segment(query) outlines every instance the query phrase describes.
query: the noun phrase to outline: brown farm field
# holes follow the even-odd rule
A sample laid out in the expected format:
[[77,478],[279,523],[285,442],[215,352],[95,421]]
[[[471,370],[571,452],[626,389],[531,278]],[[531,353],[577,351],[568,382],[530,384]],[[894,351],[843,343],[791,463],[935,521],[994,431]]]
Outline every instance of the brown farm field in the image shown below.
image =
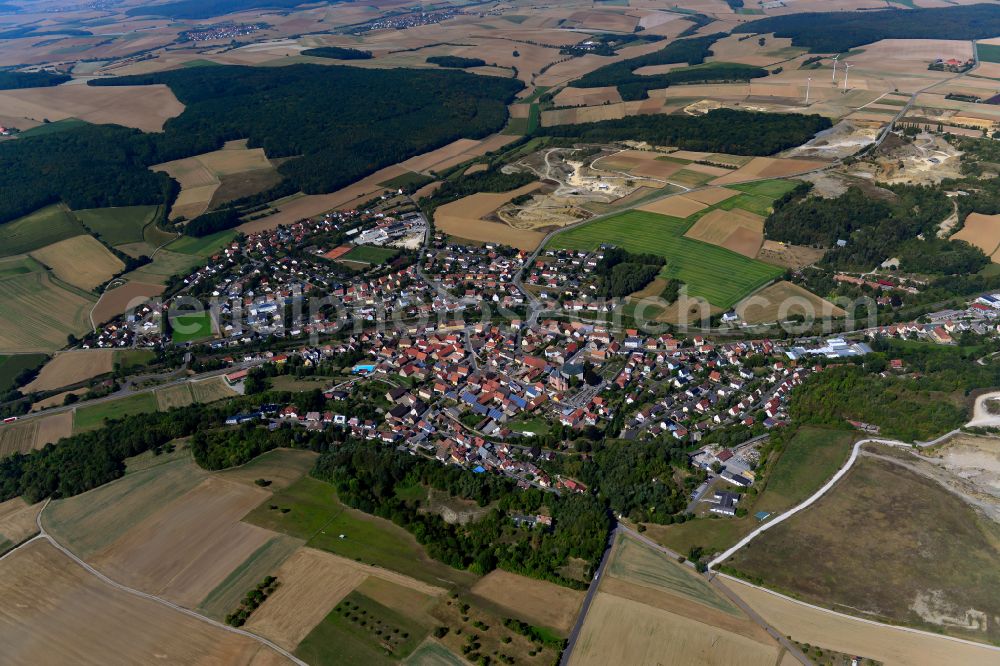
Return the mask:
[[470,591],[484,607],[499,606],[498,614],[508,614],[534,625],[548,627],[566,636],[574,625],[584,596],[582,592],[544,581],[529,578],[497,569],[476,582]]
[[36,518],[45,503],[41,502],[31,505],[18,496],[0,504],[0,544],[6,541],[13,545],[20,543],[38,532]]
[[713,210],[700,218],[683,236],[722,247],[751,258],[756,257],[763,242],[763,229],[764,217],[738,208],[727,211],[720,208]]
[[94,566],[113,579],[164,597],[188,607],[195,607],[237,567],[272,538],[275,533],[238,521],[241,517],[269,496],[270,492],[257,487],[227,481],[211,476],[194,488],[145,519],[90,559]]
[[111,320],[144,302],[163,293],[164,285],[149,284],[136,281],[129,281],[125,285],[111,289],[103,293],[92,313],[93,320],[97,325]]
[[963,228],[950,237],[957,240],[963,240],[979,248],[996,263],[1000,263],[995,255],[1000,246],[1000,215],[988,215],[977,213],[972,213],[967,216]]
[[797,270],[813,264],[821,259],[826,250],[802,246],[795,246],[771,240],[765,240],[757,257],[761,261],[775,265]]
[[521,249],[532,250],[541,242],[545,234],[538,231],[516,229],[504,223],[489,221],[483,219],[517,196],[534,192],[539,186],[538,182],[504,193],[477,193],[440,207],[435,211],[434,220],[436,228],[450,235],[476,241],[505,243]]
[[4,660],[12,664],[88,664],[107,663],[107,655],[114,655],[121,663],[146,664],[169,660],[175,663],[208,665],[237,663],[255,666],[269,666],[288,663],[283,657],[252,639],[228,632],[154,602],[111,587],[73,562],[47,542],[37,541],[21,548],[0,562],[0,595],[5,601],[0,610],[0,635],[4,636]]
[[776,322],[797,314],[805,314],[817,317],[839,317],[845,314],[842,309],[799,286],[786,281],[780,281],[765,288],[736,305],[735,310],[744,321],[751,324]]
[[712,185],[724,185],[768,178],[779,178],[792,176],[829,166],[830,162],[787,158],[756,157],[747,164],[734,171],[730,172],[711,181]]
[[61,439],[72,435],[73,431],[73,414],[70,410],[61,413],[38,418],[38,428],[36,434],[35,448],[41,448],[50,443],[56,443]]
[[174,386],[155,390],[154,393],[157,403],[158,409],[164,411],[174,408],[184,407],[190,404],[194,401],[189,384],[185,383]]
[[107,281],[125,268],[124,263],[113,254],[92,235],[77,235],[29,253],[33,258],[52,270],[53,274],[62,281],[89,292]]
[[191,393],[195,402],[202,403],[213,402],[238,395],[236,391],[227,384],[225,378],[220,376],[208,379],[190,382]]
[[96,124],[113,123],[152,132],[161,131],[165,121],[180,114],[185,109],[167,86],[161,84],[144,86],[96,87],[76,84],[53,87],[0,91],[0,115],[16,118],[25,118],[41,122],[44,118],[53,121],[75,118]]
[[30,420],[0,425],[0,457],[6,457],[18,453],[27,453],[36,448],[35,444],[39,427],[37,418]]
[[0,303],[0,352],[44,351],[50,352],[65,347],[68,334],[80,335],[90,329],[89,312],[96,299],[62,284],[45,271],[36,271],[0,280],[0,289],[5,294]]
[[110,349],[94,349],[92,350],[76,350],[57,353],[49,362],[44,365],[36,378],[22,389],[23,394],[34,391],[49,391],[72,385],[112,371],[114,367],[115,351]]

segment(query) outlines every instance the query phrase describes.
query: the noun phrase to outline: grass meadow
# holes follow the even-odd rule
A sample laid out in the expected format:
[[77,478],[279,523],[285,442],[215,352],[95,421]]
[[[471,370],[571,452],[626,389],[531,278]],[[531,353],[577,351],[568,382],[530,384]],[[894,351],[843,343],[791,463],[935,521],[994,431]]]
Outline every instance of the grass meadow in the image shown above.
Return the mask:
[[14,387],[14,381],[22,371],[39,367],[49,358],[44,354],[17,354],[15,355],[0,355],[0,392],[5,392]]
[[0,226],[0,257],[12,256],[27,253],[66,239],[87,233],[86,231],[63,204],[54,204]]
[[172,330],[172,338],[175,343],[183,343],[203,340],[213,337],[211,312],[199,312],[201,313],[182,314],[174,316],[170,322]]
[[142,242],[144,238],[144,228],[154,220],[159,210],[159,206],[130,206],[125,207],[77,210],[73,213],[78,221],[93,232],[103,241],[109,245],[114,246],[125,244]]
[[126,416],[157,411],[158,407],[155,396],[150,392],[146,392],[119,399],[77,408],[74,417],[74,432],[80,432],[98,429],[103,426],[105,420],[122,418]]
[[696,215],[686,220],[642,211],[634,210],[572,228],[552,238],[547,247],[562,249],[593,250],[603,243],[615,245],[633,253],[652,253],[665,257],[668,262],[661,273],[663,277],[678,279],[688,285],[689,295],[703,298],[712,304],[724,309],[730,308],[740,300],[781,275],[784,270],[746,257],[723,248],[683,237],[684,233],[693,225]]

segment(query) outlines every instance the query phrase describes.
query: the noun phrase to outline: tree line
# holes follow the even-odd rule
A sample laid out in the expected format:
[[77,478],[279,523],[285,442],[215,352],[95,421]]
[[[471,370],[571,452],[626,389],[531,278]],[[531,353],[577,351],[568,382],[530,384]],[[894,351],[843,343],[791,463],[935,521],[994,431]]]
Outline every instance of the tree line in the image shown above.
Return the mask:
[[0,71],[0,90],[46,87],[55,86],[70,80],[71,76],[64,74],[45,71],[28,72]]

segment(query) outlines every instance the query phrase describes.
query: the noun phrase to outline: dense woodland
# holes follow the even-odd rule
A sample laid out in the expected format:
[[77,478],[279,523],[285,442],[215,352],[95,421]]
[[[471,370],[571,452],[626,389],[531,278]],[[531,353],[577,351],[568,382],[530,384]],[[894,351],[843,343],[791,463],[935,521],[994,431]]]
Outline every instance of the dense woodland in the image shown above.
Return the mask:
[[175,185],[163,174],[149,172],[148,166],[219,149],[227,140],[249,138],[250,147],[263,147],[270,158],[288,157],[279,170],[295,188],[310,193],[332,192],[381,168],[465,137],[480,138],[501,129],[507,120],[506,104],[523,85],[512,79],[478,76],[456,71],[406,70],[377,70],[321,65],[296,65],[279,68],[225,67],[192,68],[136,77],[123,77],[91,83],[106,85],[168,84],[187,109],[166,123],[163,133],[148,134],[116,126],[85,126],[51,135],[25,138],[0,144],[0,169],[6,178],[0,196],[0,224],[62,199],[73,208],[158,204],[175,196]]
[[238,226],[241,222],[240,215],[236,209],[230,207],[219,210],[205,213],[193,219],[184,226],[184,234],[196,237],[202,237]]
[[589,142],[604,142],[630,140],[645,141],[655,145],[675,146],[688,150],[746,155],[768,155],[805,143],[817,133],[832,126],[829,119],[818,115],[768,113],[717,109],[700,116],[651,115],[645,116],[631,116],[615,120],[546,127],[539,130],[542,135],[571,138]]
[[175,19],[203,19],[222,16],[228,14],[237,12],[263,8],[274,9],[292,9],[304,4],[330,4],[331,0],[318,3],[311,3],[300,0],[176,0],[178,1],[152,5],[146,4],[129,8],[124,12],[128,16],[162,16]]
[[976,5],[923,9],[890,9],[882,11],[851,12],[847,11],[791,14],[766,18],[738,25],[733,29],[734,33],[774,34],[780,38],[791,38],[794,46],[806,47],[813,53],[834,53],[845,52],[853,48],[885,39],[943,39],[962,40],[983,39],[1000,35],[1000,6],[992,3]]
[[634,73],[637,69],[648,66],[688,62],[692,66],[702,64],[708,56],[712,55],[711,44],[725,36],[724,32],[711,35],[675,41],[659,51],[606,65],[585,75],[571,84],[582,88],[616,86],[625,101],[647,99],[649,90],[666,88],[673,84],[682,83],[729,81],[743,81],[766,76],[767,70],[745,65],[729,63],[714,63],[710,66],[681,69],[657,75],[639,75]]
[[598,262],[594,270],[594,275],[598,277],[598,291],[606,298],[627,296],[640,290],[651,282],[655,278],[666,262],[662,256],[650,254],[632,254],[620,248],[610,248],[604,252],[603,258]]
[[327,46],[308,49],[302,51],[300,55],[343,60],[355,60],[370,59],[374,56],[371,51],[349,48],[333,46]]
[[470,58],[448,55],[441,56],[431,56],[426,58],[426,63],[435,64],[440,67],[449,68],[457,68],[461,69],[485,66],[487,61],[479,58]]
[[9,71],[0,71],[0,90],[45,87],[55,86],[70,80],[71,76],[64,74],[60,74],[44,71],[26,73]]

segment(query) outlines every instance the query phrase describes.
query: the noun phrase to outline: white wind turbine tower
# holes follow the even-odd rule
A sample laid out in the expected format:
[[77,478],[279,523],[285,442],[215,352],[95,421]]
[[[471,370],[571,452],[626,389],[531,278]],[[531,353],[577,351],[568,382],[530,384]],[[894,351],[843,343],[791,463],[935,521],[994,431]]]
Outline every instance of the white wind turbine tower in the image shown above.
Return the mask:
[[806,94],[805,105],[808,105],[809,101],[810,93],[811,81],[811,77],[807,77],[807,87]]
[[833,65],[832,81],[835,82],[836,77],[837,65],[840,54],[839,54],[833,58]]
[[845,63],[845,70],[844,89],[845,93],[848,88],[848,82],[850,67],[853,66],[849,63]]

